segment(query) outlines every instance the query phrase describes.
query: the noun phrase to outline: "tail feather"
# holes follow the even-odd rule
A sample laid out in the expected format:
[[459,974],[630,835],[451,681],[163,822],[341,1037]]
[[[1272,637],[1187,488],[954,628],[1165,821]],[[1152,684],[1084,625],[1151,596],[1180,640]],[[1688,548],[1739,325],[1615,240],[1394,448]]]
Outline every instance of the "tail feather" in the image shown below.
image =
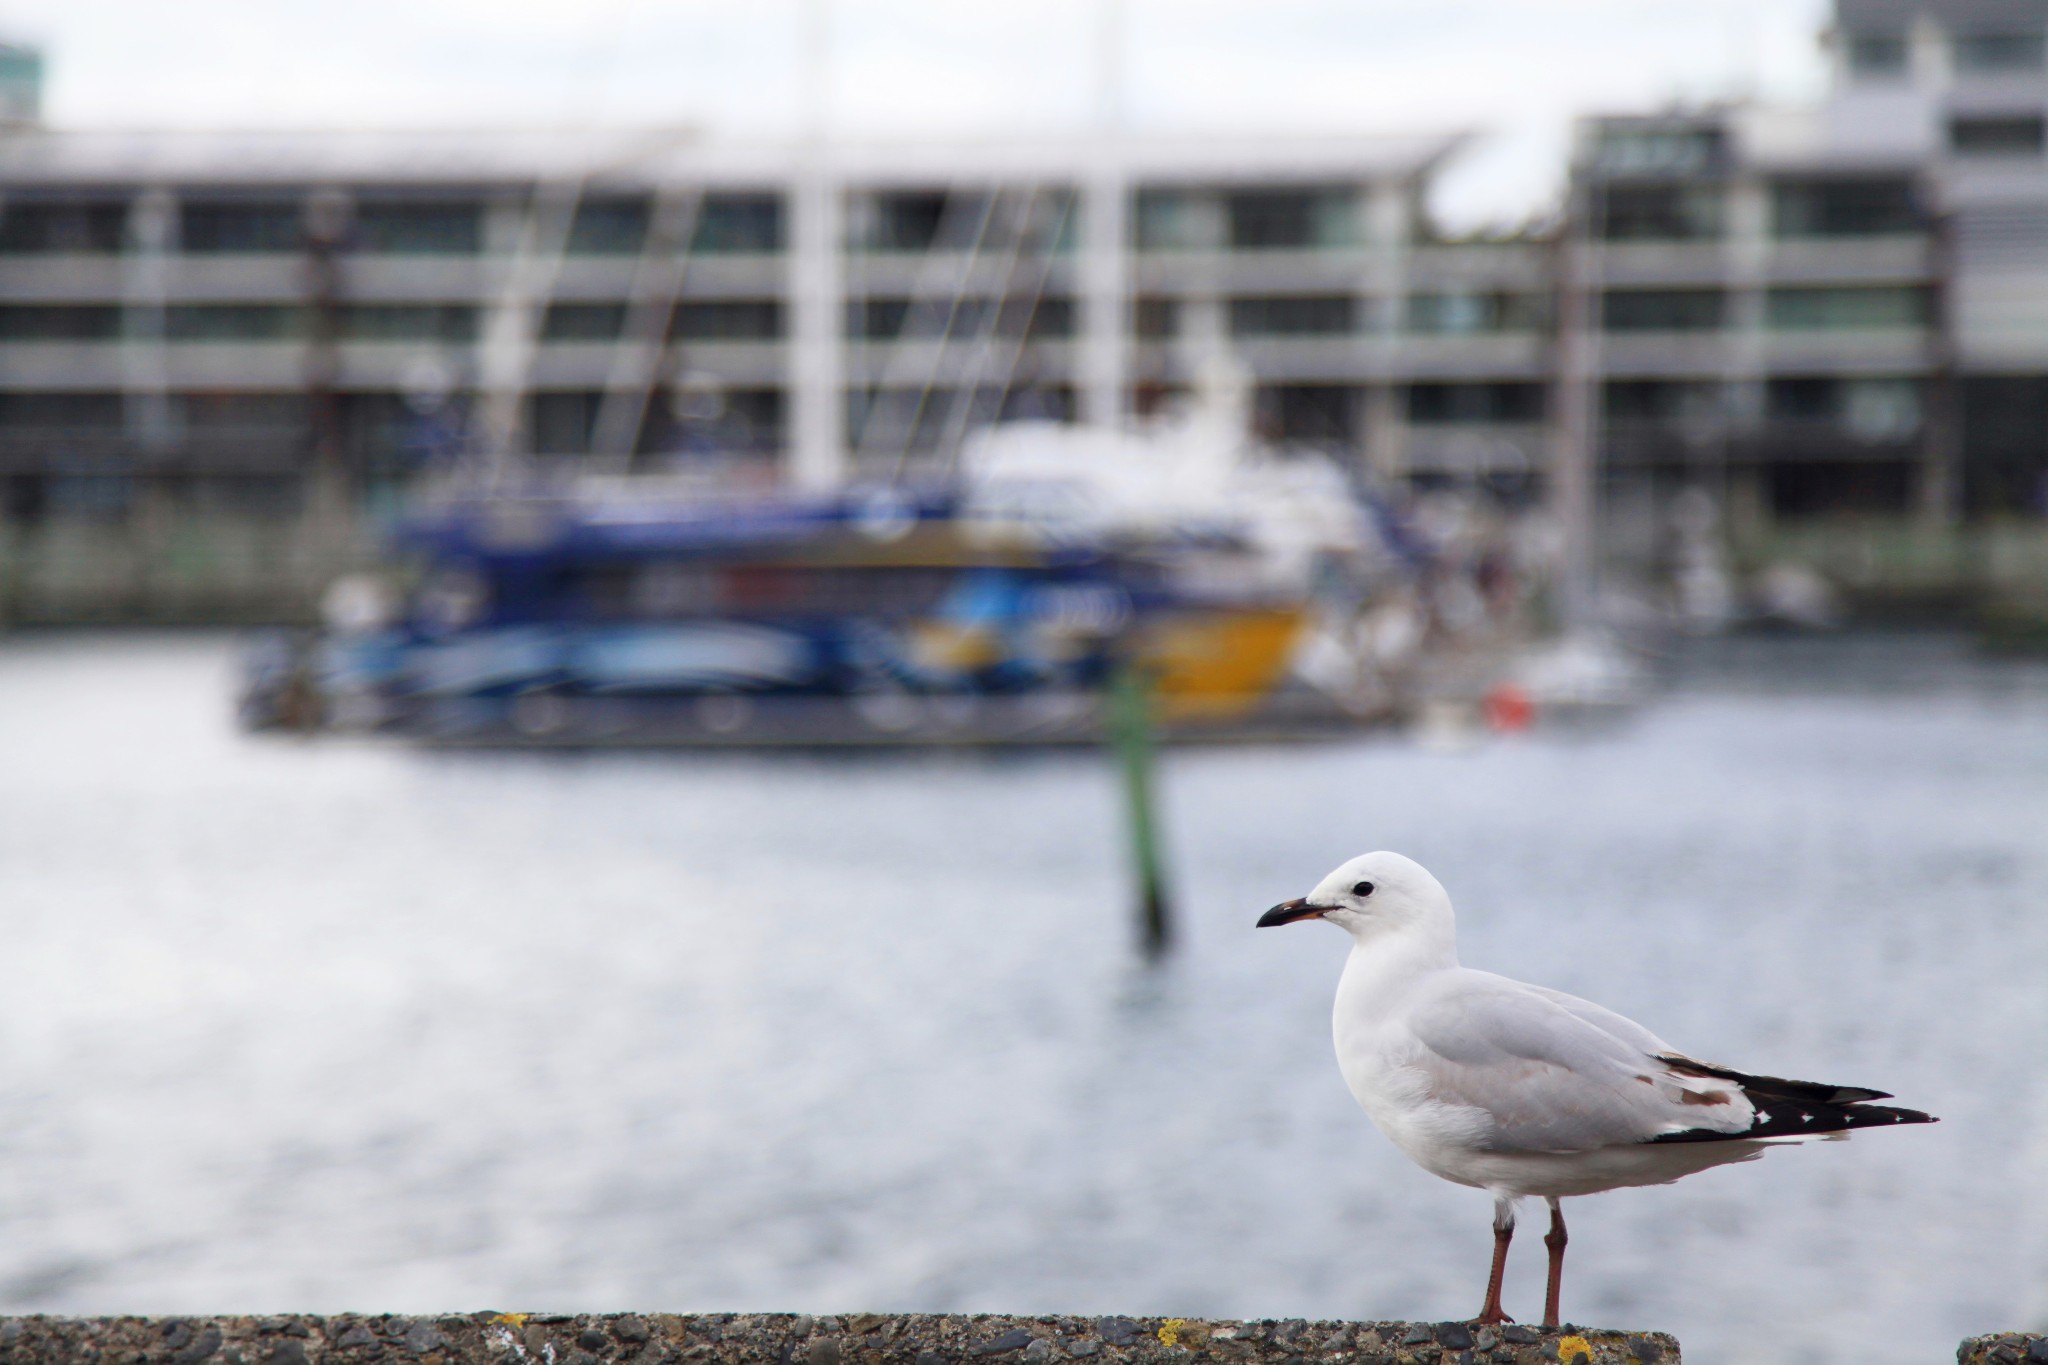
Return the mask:
[[1874,1104],[1868,1101],[1892,1098],[1888,1093],[1857,1087],[1837,1086],[1746,1074],[1672,1053],[1660,1058],[1676,1072],[1735,1082],[1757,1111],[1749,1128],[1735,1132],[1690,1129],[1663,1134],[1651,1140],[1658,1143],[1784,1140],[1843,1132],[1860,1128],[1939,1122],[1933,1115],[1907,1108]]
[[1824,1105],[1845,1105],[1892,1098],[1891,1093],[1860,1087],[1833,1085],[1751,1074],[1675,1053],[1657,1056],[1672,1070],[1679,1073],[1736,1082],[1754,1099],[1761,1097]]

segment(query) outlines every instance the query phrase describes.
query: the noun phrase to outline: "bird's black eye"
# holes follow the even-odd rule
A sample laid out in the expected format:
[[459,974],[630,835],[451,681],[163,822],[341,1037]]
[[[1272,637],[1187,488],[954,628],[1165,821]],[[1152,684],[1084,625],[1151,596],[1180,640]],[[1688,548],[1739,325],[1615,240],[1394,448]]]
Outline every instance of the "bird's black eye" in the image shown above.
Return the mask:
[[1351,887],[1351,894],[1361,898],[1370,896],[1374,890],[1374,884],[1369,881],[1360,881]]

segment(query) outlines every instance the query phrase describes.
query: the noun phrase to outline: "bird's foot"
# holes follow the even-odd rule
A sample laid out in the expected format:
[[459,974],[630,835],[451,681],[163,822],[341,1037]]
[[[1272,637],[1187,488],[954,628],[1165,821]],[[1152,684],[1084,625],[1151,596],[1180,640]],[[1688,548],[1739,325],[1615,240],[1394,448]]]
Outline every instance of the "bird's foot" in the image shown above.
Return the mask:
[[1516,1320],[1497,1307],[1492,1307],[1482,1311],[1473,1321],[1474,1326],[1494,1326],[1506,1323],[1512,1323]]

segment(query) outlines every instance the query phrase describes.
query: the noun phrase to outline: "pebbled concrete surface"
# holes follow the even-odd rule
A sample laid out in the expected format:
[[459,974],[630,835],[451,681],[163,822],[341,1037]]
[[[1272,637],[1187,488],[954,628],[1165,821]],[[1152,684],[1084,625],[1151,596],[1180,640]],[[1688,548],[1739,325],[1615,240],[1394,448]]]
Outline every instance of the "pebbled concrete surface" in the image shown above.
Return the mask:
[[1679,1365],[1679,1346],[1670,1335],[1580,1328],[1474,1327],[1466,1323],[1378,1323],[940,1315],[650,1314],[575,1315],[484,1312],[432,1317],[370,1315],[155,1318],[0,1317],[0,1365],[1054,1365],[1465,1365]]
[[2048,1334],[2016,1333],[2000,1333],[1965,1339],[1958,1348],[1957,1357],[1959,1365],[2048,1365]]

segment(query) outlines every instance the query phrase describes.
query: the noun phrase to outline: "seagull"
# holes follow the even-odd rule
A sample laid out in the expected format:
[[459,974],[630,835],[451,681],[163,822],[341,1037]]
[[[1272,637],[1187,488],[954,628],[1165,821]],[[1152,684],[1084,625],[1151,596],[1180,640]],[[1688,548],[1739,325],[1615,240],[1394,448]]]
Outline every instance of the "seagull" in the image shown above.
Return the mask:
[[1508,1323],[1499,1298],[1518,1199],[1540,1195],[1550,1211],[1544,1326],[1557,1326],[1566,1230],[1559,1200],[1630,1186],[1662,1184],[1725,1163],[1757,1159],[1770,1146],[1819,1138],[1841,1139],[1855,1128],[1936,1122],[1925,1112],[1868,1103],[1892,1097],[1885,1092],[1744,1073],[1680,1053],[1641,1025],[1587,1000],[1459,965],[1451,899],[1433,875],[1406,856],[1381,850],[1353,858],[1332,872],[1307,896],[1275,905],[1256,922],[1266,928],[1318,918],[1343,928],[1354,940],[1334,1001],[1333,1032],[1339,1067],[1354,1097],[1380,1131],[1422,1168],[1448,1181],[1487,1191],[1494,1199],[1492,1265],[1478,1325]]

